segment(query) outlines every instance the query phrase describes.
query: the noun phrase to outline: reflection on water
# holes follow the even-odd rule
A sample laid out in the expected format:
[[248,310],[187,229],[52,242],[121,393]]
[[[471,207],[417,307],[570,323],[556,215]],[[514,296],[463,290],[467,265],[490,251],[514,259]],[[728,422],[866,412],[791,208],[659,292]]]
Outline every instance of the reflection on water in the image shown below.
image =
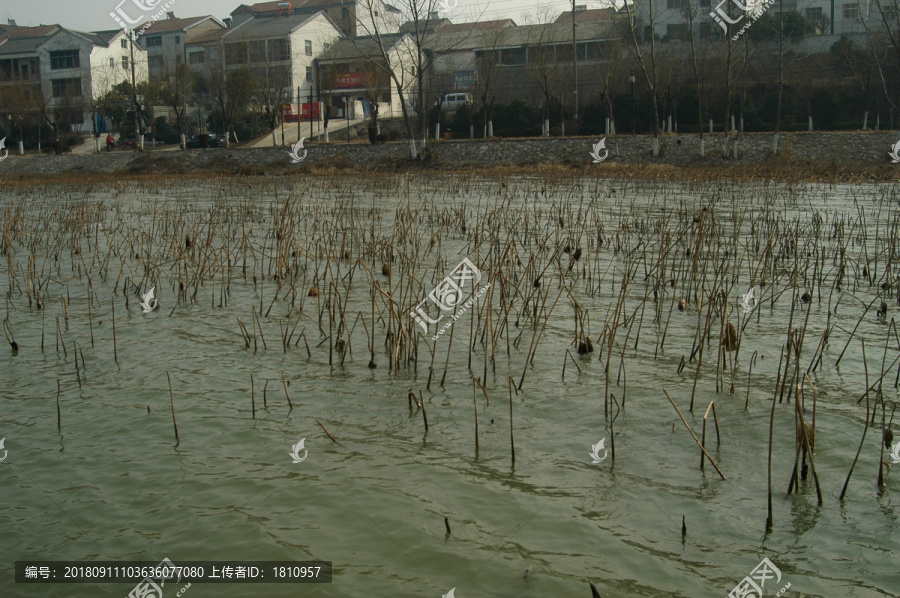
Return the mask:
[[[864,597],[897,593],[895,483],[888,470],[882,492],[877,488],[881,411],[869,429],[843,505],[837,501],[867,421],[862,392],[886,370],[883,397],[894,399],[898,342],[885,343],[897,305],[895,275],[896,210],[888,188],[623,182],[619,181],[386,177],[354,180],[309,177],[298,181],[215,180],[204,183],[138,183],[85,190],[50,185],[3,192],[3,313],[19,350],[1,356],[4,385],[0,431],[8,456],[0,465],[3,596],[127,595],[125,585],[14,585],[12,560],[331,560],[335,582],[326,586],[191,585],[188,596],[269,596],[441,596],[589,596],[591,580],[604,596],[724,596],[765,557],[779,568],[790,595]],[[473,260],[490,288],[434,343],[409,314],[464,257]],[[827,326],[831,329],[816,373],[815,458],[825,503],[818,507],[812,475],[787,496],[794,456],[796,379],[811,365]],[[665,387],[699,438],[708,404],[715,401],[718,428],[708,419],[705,446],[727,479],[709,465],[663,393]],[[777,389],[772,451],[773,530],[765,535],[769,417],[773,394],[787,371],[788,383]],[[160,309],[144,314],[140,298],[153,286]],[[731,323],[740,339],[736,351],[719,351]],[[758,304],[749,314],[736,306],[752,286]],[[602,438],[610,457],[594,464],[590,453]],[[811,389],[804,388],[805,420],[813,417]],[[299,463],[290,454],[302,438]],[[877,316],[881,294],[888,313]]]

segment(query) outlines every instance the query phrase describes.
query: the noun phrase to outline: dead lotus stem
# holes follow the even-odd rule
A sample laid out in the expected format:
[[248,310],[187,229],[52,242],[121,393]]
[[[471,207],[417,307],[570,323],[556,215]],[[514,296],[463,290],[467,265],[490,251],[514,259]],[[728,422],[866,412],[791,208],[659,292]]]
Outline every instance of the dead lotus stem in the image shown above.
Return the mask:
[[663,391],[685,425],[692,437],[713,466],[719,474],[723,480],[726,479],[724,475],[715,462],[698,439],[680,411],[664,388]]
[[176,444],[180,443],[179,442],[179,438],[176,419],[175,416],[174,404],[174,400],[171,382],[170,376],[168,371],[166,371],[167,378],[170,397],[170,403],[174,429],[176,440]]

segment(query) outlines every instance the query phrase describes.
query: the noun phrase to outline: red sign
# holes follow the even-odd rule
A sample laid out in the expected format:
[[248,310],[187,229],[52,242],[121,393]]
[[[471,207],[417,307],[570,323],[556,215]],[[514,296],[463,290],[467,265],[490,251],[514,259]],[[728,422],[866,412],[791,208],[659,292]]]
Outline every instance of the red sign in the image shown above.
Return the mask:
[[364,72],[356,72],[336,76],[333,88],[338,89],[359,88],[364,86],[363,80]]
[[[321,112],[320,108],[321,102],[313,102],[312,104],[303,102],[300,106],[299,120],[319,119]],[[297,104],[284,104],[281,108],[282,116],[285,122],[298,122]]]
[[320,119],[320,110],[321,102],[314,102],[312,103],[303,103],[301,106],[301,117],[303,120],[316,119]]

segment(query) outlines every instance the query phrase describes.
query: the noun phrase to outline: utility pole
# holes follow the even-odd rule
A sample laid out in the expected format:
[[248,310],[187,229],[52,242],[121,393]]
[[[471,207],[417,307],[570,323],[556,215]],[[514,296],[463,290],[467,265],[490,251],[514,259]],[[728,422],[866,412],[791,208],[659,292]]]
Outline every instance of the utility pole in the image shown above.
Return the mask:
[[[579,111],[578,90],[578,60],[576,34],[576,11],[575,0],[572,0],[572,26],[573,36],[572,40],[573,46],[574,87],[574,116],[573,135],[577,134],[578,130]],[[564,127],[564,119],[563,121],[563,129]]]

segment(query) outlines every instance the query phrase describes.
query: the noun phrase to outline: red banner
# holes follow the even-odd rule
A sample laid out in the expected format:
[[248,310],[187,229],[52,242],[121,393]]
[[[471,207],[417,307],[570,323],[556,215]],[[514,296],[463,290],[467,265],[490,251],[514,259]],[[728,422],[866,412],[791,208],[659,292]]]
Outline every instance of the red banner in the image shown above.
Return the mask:
[[[301,120],[319,119],[321,112],[321,102],[315,102],[311,103],[301,103],[299,118]],[[284,104],[281,108],[282,115],[284,122],[298,122],[297,104]]]
[[338,89],[359,88],[364,86],[364,72],[356,72],[336,76],[333,88]]

